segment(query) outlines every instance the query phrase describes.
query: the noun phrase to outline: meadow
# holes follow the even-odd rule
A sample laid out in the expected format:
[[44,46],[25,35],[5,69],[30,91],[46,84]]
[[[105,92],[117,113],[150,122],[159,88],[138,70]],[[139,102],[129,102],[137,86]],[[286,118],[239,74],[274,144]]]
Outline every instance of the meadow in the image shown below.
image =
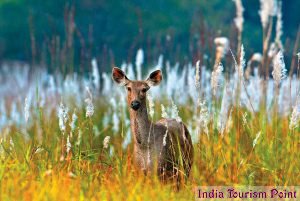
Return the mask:
[[[59,72],[52,74],[42,67],[32,72],[27,64],[4,64],[0,70],[0,133],[0,200],[194,200],[194,189],[198,186],[225,186],[229,185],[260,186],[300,186],[300,138],[299,121],[300,117],[299,78],[299,55],[293,54],[294,68],[287,72],[282,44],[280,42],[280,26],[277,30],[273,45],[269,43],[273,38],[267,34],[264,38],[264,46],[263,53],[255,53],[249,58],[244,57],[248,47],[243,47],[241,37],[239,37],[237,50],[231,50],[228,39],[224,37],[215,38],[214,66],[206,66],[204,61],[211,58],[203,58],[198,63],[189,62],[185,65],[165,60],[163,54],[157,59],[157,63],[148,68],[144,64],[144,50],[137,50],[135,63],[124,63],[119,66],[132,80],[145,78],[153,69],[161,69],[163,73],[163,80],[161,85],[150,89],[147,95],[149,116],[152,121],[156,121],[163,117],[175,118],[185,123],[191,133],[195,153],[191,176],[179,192],[175,192],[170,185],[162,185],[155,175],[146,177],[137,170],[133,162],[133,144],[125,89],[114,84],[111,78],[111,72],[99,73],[96,58],[91,61],[92,70],[87,78],[74,73],[64,75]],[[241,16],[237,14],[236,24],[241,35]],[[262,20],[264,29],[268,34],[268,22]],[[229,62],[224,62],[225,54]]]

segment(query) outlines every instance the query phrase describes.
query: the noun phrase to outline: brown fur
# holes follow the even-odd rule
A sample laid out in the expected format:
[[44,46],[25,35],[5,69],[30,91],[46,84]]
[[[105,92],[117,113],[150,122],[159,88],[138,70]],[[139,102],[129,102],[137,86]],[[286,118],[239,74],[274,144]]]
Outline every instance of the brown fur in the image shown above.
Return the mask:
[[[120,69],[114,68],[113,72],[113,79],[118,83],[127,87],[127,102],[130,107],[131,101],[139,101],[141,104],[140,108],[136,111],[129,107],[130,114],[131,129],[134,141],[134,156],[136,165],[146,173],[153,172],[154,164],[158,165],[156,171],[159,177],[163,181],[168,181],[172,180],[177,182],[177,188],[181,180],[184,177],[188,178],[190,173],[191,168],[193,161],[193,147],[190,134],[186,127],[182,122],[178,122],[174,119],[162,119],[155,123],[153,123],[149,120],[146,105],[146,92],[150,87],[158,84],[162,78],[161,76],[161,72],[154,71],[146,81],[130,81]],[[163,140],[167,129],[168,129],[165,146],[163,146]],[[123,81],[121,77],[123,73]]]

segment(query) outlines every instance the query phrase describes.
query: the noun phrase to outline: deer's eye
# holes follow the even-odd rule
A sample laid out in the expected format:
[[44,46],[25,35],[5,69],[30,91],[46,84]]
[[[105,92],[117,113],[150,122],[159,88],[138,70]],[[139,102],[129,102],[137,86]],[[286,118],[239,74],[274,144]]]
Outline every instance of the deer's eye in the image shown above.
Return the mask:
[[143,88],[142,91],[144,93],[146,93],[148,90],[148,88]]
[[131,92],[131,88],[129,87],[127,87],[127,91],[130,92]]

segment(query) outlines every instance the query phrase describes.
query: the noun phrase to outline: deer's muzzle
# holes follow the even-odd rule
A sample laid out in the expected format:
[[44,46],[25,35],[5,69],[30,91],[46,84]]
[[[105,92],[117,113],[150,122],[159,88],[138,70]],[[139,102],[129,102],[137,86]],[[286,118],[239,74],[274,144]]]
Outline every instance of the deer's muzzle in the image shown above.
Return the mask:
[[131,108],[136,111],[137,110],[140,108],[141,104],[140,102],[135,100],[136,101],[132,101],[131,104]]

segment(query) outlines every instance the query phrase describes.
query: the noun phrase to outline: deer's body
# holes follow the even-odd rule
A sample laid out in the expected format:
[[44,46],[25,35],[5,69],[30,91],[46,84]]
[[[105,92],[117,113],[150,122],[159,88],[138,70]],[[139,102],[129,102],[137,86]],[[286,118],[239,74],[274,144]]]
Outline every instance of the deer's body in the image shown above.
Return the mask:
[[118,83],[127,87],[128,94],[127,95],[127,100],[129,107],[130,115],[131,129],[134,141],[134,156],[136,165],[146,173],[154,171],[153,167],[157,167],[156,171],[161,180],[165,181],[173,179],[172,180],[180,181],[181,175],[189,176],[193,159],[193,148],[190,135],[185,125],[181,122],[179,122],[174,119],[162,119],[155,123],[153,123],[149,120],[146,105],[146,92],[150,87],[158,84],[162,79],[160,71],[154,71],[146,81],[130,81],[120,69],[114,67],[113,72],[113,79]]

